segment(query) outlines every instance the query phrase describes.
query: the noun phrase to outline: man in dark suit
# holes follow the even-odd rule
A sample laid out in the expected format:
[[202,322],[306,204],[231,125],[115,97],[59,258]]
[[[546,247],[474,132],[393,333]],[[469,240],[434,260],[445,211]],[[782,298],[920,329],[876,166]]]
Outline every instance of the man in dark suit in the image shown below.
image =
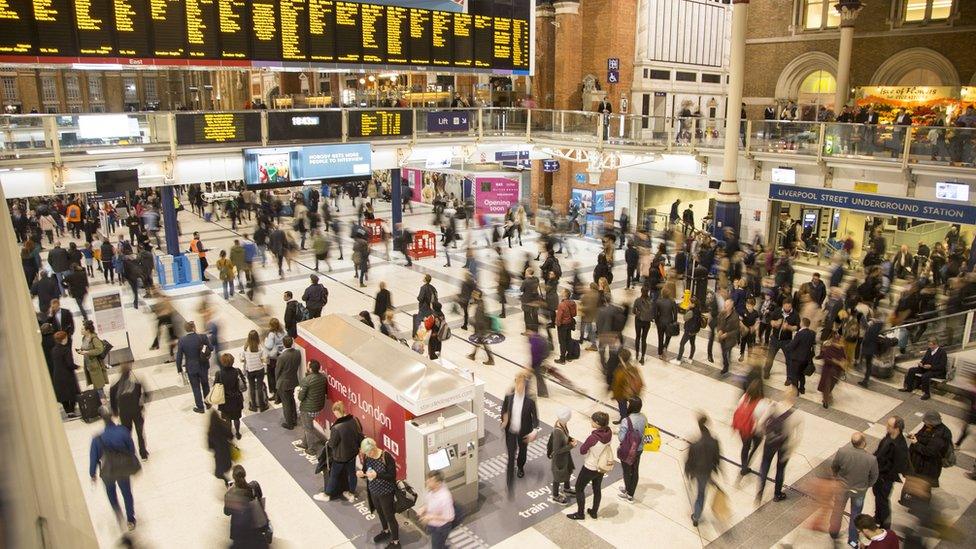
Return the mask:
[[75,329],[72,312],[60,307],[60,300],[56,298],[51,300],[47,312],[47,318],[46,322],[51,324],[55,331],[65,331],[69,337],[69,345]]
[[52,301],[61,296],[61,289],[57,280],[52,276],[48,274],[46,270],[42,270],[39,277],[31,286],[30,291],[32,296],[37,296],[38,300],[38,310],[42,313],[46,313],[49,309]]
[[816,335],[810,328],[811,320],[805,316],[801,321],[801,328],[789,342],[783,347],[787,360],[787,383],[796,386],[800,394],[805,394],[805,370],[812,360],[814,355],[814,347],[816,343]]
[[289,430],[294,429],[297,423],[297,413],[294,393],[299,381],[298,374],[302,364],[301,353],[293,347],[293,338],[287,335],[282,342],[285,349],[280,354],[276,363],[276,391],[282,403],[282,427]]
[[[207,335],[195,333],[195,322],[186,322],[185,327],[185,335],[178,340],[176,352],[176,364],[178,372],[182,372],[185,364],[187,377],[193,394],[195,405],[193,411],[200,414],[204,413],[204,396],[209,394],[210,388],[208,375],[209,363],[209,356],[212,351]],[[209,403],[205,406],[209,408]]]
[[535,437],[538,424],[538,415],[535,401],[527,392],[528,374],[521,373],[516,376],[513,390],[504,397],[501,415],[501,423],[505,436],[508,455],[507,474],[507,484],[510,497],[513,492],[513,484],[517,466],[517,476],[521,479],[524,475],[524,467],[527,458],[526,454],[527,446]]
[[143,460],[147,460],[149,455],[146,446],[144,435],[144,420],[143,416],[144,394],[143,387],[139,381],[131,372],[131,362],[125,362],[120,365],[121,377],[110,387],[110,404],[113,414],[119,417],[121,425],[132,431],[134,426],[137,437],[140,456]]
[[881,352],[880,343],[879,341],[881,332],[884,326],[883,315],[883,311],[875,311],[875,317],[868,322],[862,341],[861,354],[863,358],[865,367],[865,376],[858,384],[867,389],[872,372],[874,357]]
[[678,213],[680,203],[680,199],[676,199],[671,205],[669,216],[669,223],[673,225],[679,220],[679,211]]
[[285,291],[283,295],[286,305],[283,318],[286,331],[290,337],[294,338],[297,337],[297,323],[303,319],[299,318],[298,309],[299,302],[293,299],[293,294],[289,291]]
[[808,284],[809,295],[811,299],[818,307],[822,307],[827,295],[827,291],[826,286],[821,279],[820,273],[813,273],[811,280]]
[[385,313],[390,309],[393,309],[391,293],[386,287],[386,283],[381,281],[379,285],[380,289],[376,294],[374,306],[374,314],[379,317],[380,324],[383,322]]
[[693,205],[689,204],[682,214],[682,220],[685,226],[683,231],[686,235],[694,233],[695,228],[695,223],[693,209]]
[[930,338],[928,348],[919,365],[908,370],[905,377],[905,386],[898,390],[904,392],[913,392],[917,387],[922,389],[924,393],[921,399],[927,401],[930,397],[930,383],[932,378],[944,378],[947,373],[947,355],[945,350],[941,348],[935,338]]

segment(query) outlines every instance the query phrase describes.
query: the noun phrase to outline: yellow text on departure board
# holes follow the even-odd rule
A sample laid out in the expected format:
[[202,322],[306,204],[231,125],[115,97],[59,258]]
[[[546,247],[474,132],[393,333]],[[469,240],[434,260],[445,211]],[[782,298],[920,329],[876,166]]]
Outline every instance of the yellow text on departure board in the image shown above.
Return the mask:
[[299,37],[302,32],[297,21],[305,19],[304,15],[306,11],[306,4],[305,0],[280,0],[280,9],[282,37],[282,56],[284,59],[297,60],[305,60],[305,55]]
[[202,141],[211,142],[221,142],[239,140],[240,136],[241,127],[235,114],[231,113],[216,113],[214,114],[204,114],[201,132]]
[[404,23],[408,21],[409,13],[407,8],[394,6],[387,6],[387,53],[388,61],[405,63],[407,60],[404,54],[404,46],[403,42],[405,38],[402,31]]
[[252,3],[252,24],[254,28],[254,36],[261,41],[273,41],[276,33],[276,26],[274,5],[269,3],[257,2]]

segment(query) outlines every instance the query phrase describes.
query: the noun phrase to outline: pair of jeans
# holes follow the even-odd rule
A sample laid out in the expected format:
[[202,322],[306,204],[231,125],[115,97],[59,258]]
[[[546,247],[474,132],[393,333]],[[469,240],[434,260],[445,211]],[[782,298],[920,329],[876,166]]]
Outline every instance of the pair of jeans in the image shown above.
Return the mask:
[[[763,369],[763,373],[764,377],[768,378],[770,374],[776,355],[790,340],[780,340],[774,333],[769,343],[769,347]],[[785,351],[783,351],[784,355],[785,358]]]
[[575,489],[576,491],[577,513],[583,516],[585,503],[585,489],[588,484],[592,484],[593,490],[593,497],[592,510],[594,515],[598,512],[602,496],[601,491],[604,474],[597,471],[591,470],[584,466],[581,469],[576,481]]
[[338,496],[338,485],[341,479],[345,477],[349,491],[354,494],[357,486],[356,467],[356,461],[354,459],[347,462],[332,462],[329,472],[328,480],[325,487],[325,493],[330,496]]
[[229,280],[222,280],[223,296],[225,300],[234,295],[235,291],[234,287],[235,283],[234,278]]
[[777,458],[774,485],[774,493],[778,495],[782,494],[782,488],[784,480],[785,469],[789,459],[781,446],[766,444],[764,446],[759,476],[759,488],[757,492],[757,497],[761,497],[764,489],[768,473],[774,456]]
[[625,490],[628,495],[632,497],[634,496],[638,482],[639,476],[639,471],[641,452],[638,452],[635,460],[633,464],[629,464],[621,462]]
[[594,322],[588,322],[582,321],[580,329],[580,337],[579,342],[582,344],[584,340],[589,341],[590,345],[596,347],[596,338],[597,334]]
[[650,327],[650,321],[635,320],[636,339],[635,348],[636,354],[639,359],[643,359],[646,355],[647,343],[647,339]]
[[116,488],[122,493],[122,497],[125,508],[127,522],[135,523],[134,504],[129,477],[114,481],[109,481],[103,480],[110,505],[117,515],[121,515],[121,510],[118,500],[118,494]]
[[866,386],[870,380],[872,372],[873,366],[873,362],[874,356],[871,354],[864,354],[862,358],[863,358],[865,370],[864,377],[862,381]]
[[658,355],[663,357],[666,353],[671,337],[667,332],[667,325],[662,321],[658,321],[656,324],[658,339]]
[[750,438],[743,441],[740,456],[740,475],[744,476],[751,470],[749,465],[755,453],[758,449],[763,438],[757,434],[755,434]]
[[879,478],[872,487],[875,503],[875,512],[874,516],[875,520],[879,526],[886,529],[890,529],[891,523],[891,512],[890,497],[893,487],[893,480]]
[[267,409],[268,405],[264,382],[265,371],[263,370],[247,371],[247,377],[249,392],[249,405],[252,410],[261,409],[262,411]]
[[720,345],[722,360],[722,373],[727,373],[730,368],[731,353],[735,346],[730,346]]
[[207,370],[204,368],[199,370],[193,371],[187,370],[187,377],[191,387],[196,409],[204,409],[203,396],[210,393],[210,388]]
[[693,510],[692,517],[693,521],[699,520],[702,514],[708,485],[709,485],[711,479],[711,475],[695,476],[694,478],[697,490],[696,497],[693,506]]
[[862,513],[865,496],[865,492],[861,491],[845,490],[835,498],[835,504],[830,519],[830,526],[829,531],[832,538],[838,538],[842,515],[849,499],[851,504],[848,532],[848,543],[856,543],[858,540],[858,532],[854,519]]
[[452,527],[450,523],[439,526],[426,526],[431,539],[431,549],[446,549],[448,546],[447,541],[451,531],[452,531]]
[[692,360],[695,353],[696,343],[696,337],[697,333],[690,333],[685,330],[679,344],[678,358],[679,362],[683,358],[685,345],[687,343],[689,344],[690,348],[688,359]]
[[306,412],[302,411],[299,417],[303,430],[303,442],[310,455],[317,456],[325,442],[322,436],[314,424],[314,420],[319,412]]
[[572,339],[572,328],[570,324],[557,326],[557,332],[560,349],[559,360],[566,360],[570,343]]

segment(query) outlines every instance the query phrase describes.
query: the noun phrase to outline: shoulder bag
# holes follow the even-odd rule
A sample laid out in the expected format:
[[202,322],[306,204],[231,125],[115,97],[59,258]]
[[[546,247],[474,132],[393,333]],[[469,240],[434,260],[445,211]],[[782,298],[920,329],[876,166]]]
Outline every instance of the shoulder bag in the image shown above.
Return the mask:
[[138,458],[133,454],[112,449],[105,446],[103,438],[99,437],[99,444],[101,445],[102,453],[99,465],[100,476],[104,481],[113,482],[128,478],[137,473],[141,470],[141,464]]

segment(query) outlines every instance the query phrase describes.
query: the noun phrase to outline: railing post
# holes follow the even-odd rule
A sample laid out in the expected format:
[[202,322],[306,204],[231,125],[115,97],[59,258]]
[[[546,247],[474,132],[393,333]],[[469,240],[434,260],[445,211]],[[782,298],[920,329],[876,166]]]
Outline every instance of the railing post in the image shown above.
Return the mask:
[[565,132],[565,111],[560,109],[559,114],[559,126],[560,134],[564,134]]
[[748,157],[748,155],[751,149],[752,131],[752,120],[746,120],[746,130],[744,146],[744,151]]
[[174,112],[170,112],[165,115],[166,117],[167,131],[169,143],[170,155],[171,159],[175,162],[177,155],[177,150],[176,127],[175,118],[176,114]]
[[531,140],[532,118],[532,109],[526,109],[526,139],[530,141]]
[[972,309],[967,313],[965,327],[963,334],[963,338],[961,344],[961,348],[964,349],[968,346],[970,339],[972,331],[974,315],[974,311]]
[[341,142],[344,143],[348,141],[348,121],[349,109],[341,109]]
[[415,109],[411,109],[412,125],[412,144],[416,144],[418,136],[417,113],[417,109],[413,108]]
[[914,136],[914,126],[905,126],[905,140],[902,153],[903,151],[902,165],[903,169],[907,169],[909,161],[911,146]]
[[825,142],[825,137],[826,123],[820,123],[818,142],[818,150],[817,157],[818,161],[822,161],[823,157],[823,153]]
[[262,146],[267,146],[268,142],[269,133],[267,113],[267,110],[260,110],[261,138],[261,142]]
[[44,119],[44,132],[47,140],[49,140],[54,158],[54,162],[56,166],[61,166],[61,150],[56,117],[52,115],[47,115]]
[[[597,144],[602,146],[603,138],[603,127],[605,123],[604,120],[607,115],[603,113],[599,113],[596,118],[597,122],[597,130],[596,128],[597,136]],[[606,122],[608,129],[609,127],[609,118]]]
[[479,108],[477,112],[478,114],[477,132],[478,140],[482,140],[484,135],[483,130],[484,120],[483,122],[484,114],[484,108]]
[[673,120],[665,118],[664,124],[666,129],[666,148],[668,151],[672,151],[674,146],[674,135]]

